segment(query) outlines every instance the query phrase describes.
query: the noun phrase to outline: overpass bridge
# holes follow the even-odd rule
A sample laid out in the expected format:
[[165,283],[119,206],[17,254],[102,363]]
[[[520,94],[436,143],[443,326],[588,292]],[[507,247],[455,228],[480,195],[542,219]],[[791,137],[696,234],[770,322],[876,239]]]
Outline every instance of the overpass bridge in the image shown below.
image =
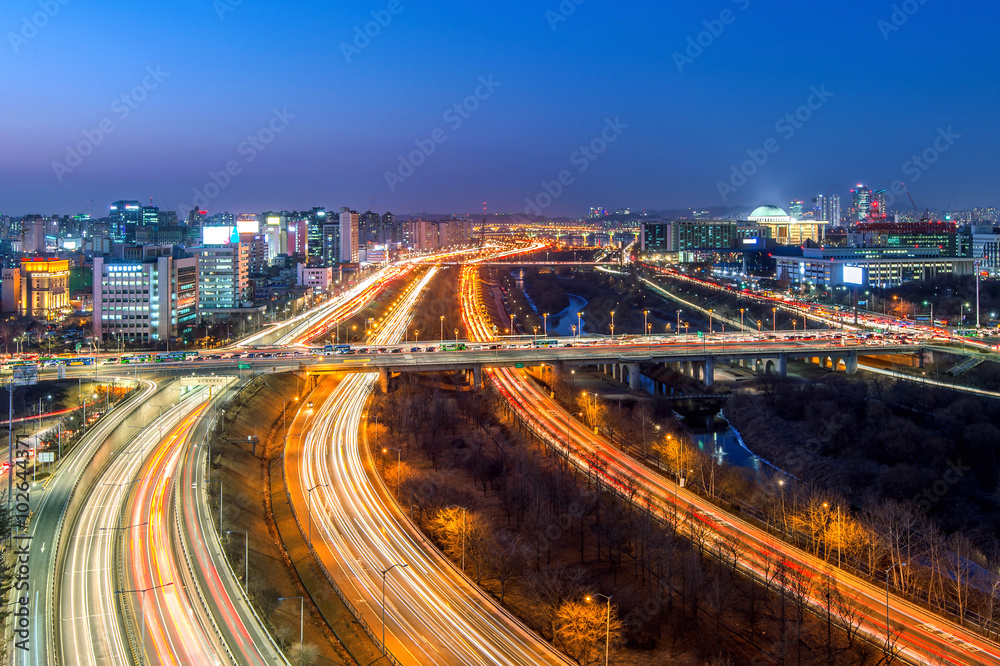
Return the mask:
[[909,344],[887,345],[842,345],[824,341],[756,341],[748,343],[709,343],[706,339],[704,343],[586,346],[531,349],[477,349],[462,351],[359,354],[317,358],[307,365],[306,370],[311,374],[378,372],[384,389],[393,375],[409,372],[442,372],[460,370],[469,372],[474,385],[481,386],[484,368],[522,368],[548,366],[557,377],[568,368],[595,365],[636,390],[640,388],[641,364],[661,364],[712,385],[715,365],[719,363],[730,363],[765,373],[787,374],[787,364],[790,359],[806,359],[836,370],[843,369],[848,375],[857,372],[859,356],[873,357],[923,353],[923,346]]
[[621,267],[622,263],[613,261],[599,262],[565,261],[521,261],[514,260],[510,261],[474,262],[443,262],[439,265],[446,266],[467,266],[465,265],[495,267],[501,266],[508,267],[560,267],[567,266],[590,267],[608,266]]

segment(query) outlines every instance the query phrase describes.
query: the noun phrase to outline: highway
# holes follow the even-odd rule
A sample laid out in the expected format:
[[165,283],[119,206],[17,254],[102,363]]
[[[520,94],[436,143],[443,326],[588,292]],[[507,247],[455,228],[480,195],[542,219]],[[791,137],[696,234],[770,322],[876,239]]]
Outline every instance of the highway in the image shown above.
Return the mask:
[[85,474],[90,473],[90,464],[98,447],[116,430],[123,427],[123,423],[134,408],[150,400],[157,387],[152,381],[142,380],[140,390],[93,426],[70,455],[60,462],[54,474],[44,483],[32,484],[33,515],[29,532],[31,536],[29,589],[31,593],[31,604],[34,617],[28,651],[13,650],[14,663],[20,666],[42,666],[54,660],[57,648],[51,631],[55,624],[52,592],[56,584],[58,541],[66,528],[65,519],[69,501]]
[[[115,563],[121,559],[116,544],[120,542],[128,524],[125,508],[147,454],[159,441],[161,432],[170,430],[192,408],[193,400],[189,399],[172,406],[176,399],[168,394],[156,407],[166,407],[162,415],[140,430],[137,437],[126,446],[117,450],[113,460],[92,492],[71,533],[71,540],[62,570],[63,577],[60,601],[60,662],[66,664],[132,664],[132,655],[121,624],[115,592],[121,588]],[[130,535],[129,544],[144,544],[147,535],[143,533]]]
[[[403,664],[565,664],[566,660],[474,586],[412,527],[371,468],[372,462],[358,441],[358,431],[365,405],[377,375],[370,373],[349,376],[332,390],[325,384],[310,398],[317,407],[300,409],[289,427],[285,469],[292,501],[302,526],[312,499],[312,532],[317,556],[377,635],[381,627],[381,572],[395,564],[401,565],[386,575],[385,633],[388,650]],[[412,308],[432,273],[428,273],[406,296],[371,342],[386,345],[402,336]],[[310,499],[307,488],[315,488]]]
[[[621,478],[636,479],[641,490],[649,493],[662,520],[676,520],[678,516],[707,526],[715,534],[742,544],[746,551],[741,567],[761,578],[765,560],[776,557],[811,582],[818,582],[825,575],[833,575],[841,593],[847,595],[864,610],[865,618],[861,629],[876,645],[885,643],[887,611],[891,628],[902,630],[896,643],[905,659],[914,663],[979,664],[1000,664],[1000,647],[978,635],[893,595],[887,605],[884,589],[841,571],[835,570],[827,563],[772,537],[763,530],[722,511],[706,500],[653,471],[597,436],[550,398],[521,372],[508,369],[488,371],[500,393],[518,408],[546,439],[583,469],[602,475],[611,488],[622,488]],[[465,273],[461,290],[464,317],[477,337],[489,339],[489,327],[483,313],[474,275]],[[820,590],[813,587],[809,598],[814,607],[821,608]],[[600,459],[606,470],[594,472],[591,461]]]

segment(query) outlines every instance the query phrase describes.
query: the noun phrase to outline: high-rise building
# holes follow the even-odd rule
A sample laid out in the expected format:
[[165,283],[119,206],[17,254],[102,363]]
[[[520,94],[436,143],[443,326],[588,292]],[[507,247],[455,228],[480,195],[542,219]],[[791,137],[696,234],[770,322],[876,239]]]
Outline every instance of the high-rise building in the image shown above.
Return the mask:
[[340,246],[339,259],[340,263],[358,263],[359,259],[359,227],[360,217],[358,213],[345,207],[341,209],[340,218]]
[[143,206],[141,210],[141,220],[140,225],[146,227],[154,227],[158,226],[160,221],[159,210],[157,206],[149,205],[151,206]]
[[325,265],[332,266],[338,263],[340,255],[340,225],[331,223],[323,225],[322,246],[322,260]]
[[841,207],[840,196],[837,194],[833,194],[828,198],[827,207],[827,212],[823,219],[829,221],[832,225],[837,226],[841,223]]
[[829,219],[825,216],[828,212],[828,199],[825,195],[819,194],[811,200],[814,219],[825,220]]
[[365,245],[369,243],[376,243],[380,242],[379,237],[382,225],[381,215],[368,210],[366,213],[360,215],[359,222],[359,235],[360,233],[359,245]]
[[851,206],[849,212],[850,217],[849,222],[854,224],[868,219],[872,198],[871,190],[866,186],[859,183],[855,188],[851,190],[852,200]]
[[199,317],[198,302],[198,258],[184,257],[168,246],[144,248],[142,258],[132,260],[118,259],[109,260],[101,256],[94,257],[93,302],[93,328],[95,337],[102,339],[120,339],[147,342],[153,342],[184,334],[197,325]]
[[885,189],[871,191],[870,210],[870,217],[881,219],[885,219],[889,216],[886,207],[886,200],[887,194]]
[[113,203],[110,208],[110,223],[112,240],[116,242],[130,242],[134,237],[136,227],[142,224],[143,218],[142,206],[139,201],[121,200]]
[[322,258],[323,254],[324,240],[323,227],[330,222],[329,213],[324,207],[314,207],[308,215],[308,226],[307,235],[308,239],[307,248],[307,253],[309,257]]
[[198,259],[199,290],[199,311],[203,314],[216,314],[229,309],[240,308],[251,299],[249,279],[249,258],[250,248],[244,243],[234,243],[224,246],[205,246],[192,248],[191,252]]
[[793,200],[790,202],[789,213],[790,216],[796,219],[801,219],[803,215],[804,202],[800,200]]
[[263,231],[268,247],[268,265],[272,264],[277,256],[283,253],[287,245],[287,232],[283,226],[283,216],[275,213],[265,213],[264,218],[264,227]]
[[402,238],[401,230],[397,224],[393,215],[390,211],[382,215],[381,226],[381,231],[379,239],[379,243],[385,243],[400,242]]

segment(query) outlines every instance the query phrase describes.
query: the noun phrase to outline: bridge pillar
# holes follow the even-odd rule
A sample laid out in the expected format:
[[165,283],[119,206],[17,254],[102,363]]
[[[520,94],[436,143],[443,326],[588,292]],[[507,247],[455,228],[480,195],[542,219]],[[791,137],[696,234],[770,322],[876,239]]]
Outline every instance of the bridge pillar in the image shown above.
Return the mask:
[[682,374],[690,377],[694,376],[693,370],[693,366],[691,361],[684,361],[682,364]]
[[849,356],[845,359],[846,371],[847,375],[853,375],[857,373],[858,367],[858,354],[856,351],[852,351]]
[[787,378],[787,360],[788,362],[787,354],[780,354],[778,358],[778,375],[783,378]]
[[388,393],[389,373],[388,369],[383,367],[384,368],[379,368],[379,385],[383,393]]
[[714,382],[714,369],[715,361],[714,357],[707,357],[704,366],[704,382],[707,387],[711,387]]
[[563,378],[564,374],[564,362],[560,361],[555,361],[551,363],[552,383],[554,384],[559,382]]
[[472,382],[473,390],[479,391],[482,387],[482,368],[479,364],[472,367]]
[[629,388],[632,390],[640,390],[640,368],[638,363],[630,363],[627,365],[629,377]]

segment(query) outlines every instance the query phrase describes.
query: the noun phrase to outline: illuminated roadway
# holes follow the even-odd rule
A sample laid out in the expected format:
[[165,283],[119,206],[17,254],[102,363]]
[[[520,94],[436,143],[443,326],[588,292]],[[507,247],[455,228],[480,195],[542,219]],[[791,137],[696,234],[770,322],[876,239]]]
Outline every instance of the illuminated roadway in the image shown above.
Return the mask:
[[[861,629],[876,645],[885,643],[886,596],[883,588],[833,568],[827,563],[772,537],[764,531],[721,510],[704,499],[656,473],[595,435],[521,373],[510,369],[489,371],[500,392],[542,432],[546,438],[586,470],[598,455],[606,469],[598,472],[610,486],[620,488],[622,478],[634,478],[641,489],[649,493],[661,517],[669,521],[674,514],[699,521],[715,533],[741,543],[747,549],[741,566],[761,577],[764,558],[773,554],[806,577],[819,581],[822,575],[833,575],[841,593],[848,596],[864,610],[865,616]],[[890,626],[903,630],[896,644],[905,659],[918,663],[977,664],[1000,664],[1000,647],[976,634],[893,595],[890,604]],[[461,294],[464,319],[476,338],[489,339],[490,334],[473,273],[463,273]],[[819,589],[813,589],[809,596],[814,607],[822,607]]]
[[[404,664],[567,664],[560,655],[476,588],[410,525],[382,484],[374,480],[370,457],[360,449],[358,431],[366,401],[378,375],[370,373],[349,376],[332,390],[324,384],[311,398],[317,408],[300,410],[290,425],[286,457],[287,482],[295,510],[303,527],[309,500],[305,489],[323,484],[312,492],[312,531],[318,557],[376,634],[381,630],[381,571],[395,564],[409,565],[391,570],[386,579],[386,641],[389,651]],[[401,336],[415,301],[431,276],[430,272],[403,300],[373,339],[371,344],[389,344]]]
[[[115,566],[118,556],[115,547],[117,528],[129,526],[124,509],[148,450],[157,445],[161,431],[171,429],[192,407],[192,400],[186,400],[168,409],[150,425],[142,430],[137,438],[119,452],[94,488],[72,531],[72,539],[64,562],[60,615],[61,662],[67,664],[131,664],[132,656],[120,622],[115,591],[119,589]],[[147,537],[143,532],[132,544],[143,544]]]

